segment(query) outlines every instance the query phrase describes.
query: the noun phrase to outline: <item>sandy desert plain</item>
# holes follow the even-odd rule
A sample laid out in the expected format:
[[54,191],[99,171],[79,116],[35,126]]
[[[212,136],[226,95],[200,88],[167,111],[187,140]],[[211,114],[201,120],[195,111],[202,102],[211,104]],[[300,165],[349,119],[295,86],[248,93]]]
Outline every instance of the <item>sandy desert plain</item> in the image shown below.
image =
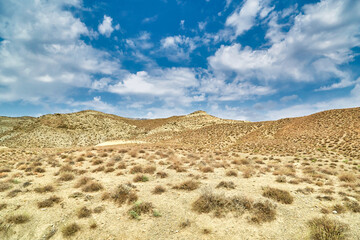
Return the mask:
[[360,239],[360,108],[326,111],[303,117],[263,122],[249,122],[220,119],[201,111],[187,115],[161,119],[145,120],[129,119],[94,111],[83,111],[78,113],[45,115],[38,118],[29,117],[13,118],[0,116],[0,239],[188,239],[322,239]]

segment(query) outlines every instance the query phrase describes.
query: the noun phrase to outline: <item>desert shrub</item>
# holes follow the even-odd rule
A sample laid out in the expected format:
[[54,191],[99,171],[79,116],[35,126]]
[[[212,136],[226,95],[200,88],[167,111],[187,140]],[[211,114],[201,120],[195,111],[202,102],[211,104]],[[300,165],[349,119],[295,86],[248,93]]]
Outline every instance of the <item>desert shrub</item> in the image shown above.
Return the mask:
[[234,211],[238,214],[242,214],[246,210],[250,210],[252,207],[252,200],[245,197],[239,196],[235,196],[230,198],[219,194],[215,194],[210,191],[206,191],[192,204],[192,208],[195,212],[202,213],[207,213],[214,212],[214,215],[218,217],[223,216],[226,212],[230,211]]
[[92,163],[92,165],[98,165],[103,163],[103,160],[99,159],[95,159]]
[[126,169],[127,167],[125,163],[119,163],[117,167],[119,169]]
[[238,175],[237,171],[233,170],[230,170],[226,172],[226,176],[232,176],[237,177]]
[[100,166],[91,171],[94,172],[92,173],[104,171],[105,169],[105,167],[104,166]]
[[123,184],[117,187],[117,188],[111,196],[111,197],[115,202],[116,203],[120,205],[124,204],[126,202],[130,203],[133,202],[137,201],[138,198],[135,192],[129,187]]
[[85,161],[85,158],[81,156],[76,159],[77,162],[81,162]]
[[87,192],[95,192],[103,189],[103,186],[99,183],[91,181],[82,188],[82,191]]
[[233,182],[227,181],[222,181],[215,187],[218,188],[222,188],[231,189],[235,189],[235,184]]
[[351,211],[355,213],[360,213],[360,204],[357,202],[355,201],[351,201],[346,203],[346,207]]
[[149,181],[149,178],[147,176],[143,175],[138,175],[134,177],[133,181],[136,182],[145,182]]
[[288,191],[282,190],[275,188],[267,187],[265,188],[264,189],[263,196],[266,197],[270,198],[282,203],[286,204],[290,204],[293,202],[293,198]]
[[111,167],[107,168],[106,168],[104,172],[107,173],[115,171],[115,169]]
[[156,175],[161,178],[165,178],[169,176],[168,175],[166,172],[157,172],[157,174]]
[[73,174],[71,173],[64,173],[60,176],[59,180],[64,181],[70,181],[74,179],[75,178]]
[[67,165],[61,166],[59,170],[59,174],[60,173],[72,172],[73,170],[72,166],[68,164]]
[[143,168],[141,166],[137,165],[137,166],[132,167],[130,171],[131,174],[142,173],[143,173]]
[[99,207],[95,207],[93,211],[95,213],[100,213],[104,211],[106,209],[102,206],[97,206]]
[[185,181],[176,186],[172,187],[175,189],[183,190],[192,191],[196,189],[200,186],[200,182],[192,180],[187,180],[189,181]]
[[0,211],[6,208],[7,206],[7,204],[6,203],[2,203],[1,205],[0,203]]
[[355,175],[352,173],[343,173],[338,176],[338,177],[340,181],[348,182],[352,182],[356,181],[356,175]]
[[18,224],[22,224],[27,222],[30,221],[30,217],[26,214],[14,214],[16,215],[12,215],[7,218],[7,222],[9,223]]
[[85,206],[81,208],[77,211],[77,214],[78,218],[86,218],[91,216],[92,211],[86,207]]
[[200,169],[202,171],[200,172],[207,173],[214,172],[214,168],[210,167],[211,166],[208,166],[204,167]]
[[37,193],[53,192],[54,192],[54,187],[51,185],[46,185],[42,187],[38,187],[33,190]]
[[83,177],[81,178],[77,181],[77,182],[74,187],[77,188],[81,187],[81,186],[85,185],[91,181],[91,178],[87,177]]
[[165,192],[167,190],[165,188],[159,185],[160,186],[156,186],[152,192],[154,193],[152,194],[161,194]]
[[75,235],[75,233],[79,231],[81,229],[79,225],[75,223],[74,223],[66,225],[62,229],[62,233],[64,237],[69,237]]
[[153,174],[154,174],[155,170],[156,172],[156,167],[154,166],[147,166],[143,171],[144,173]]
[[51,207],[55,204],[53,203],[58,203],[62,200],[60,198],[56,196],[53,196],[43,201],[37,203],[39,209],[40,208],[44,208]]
[[154,208],[152,203],[148,202],[136,202],[133,207],[130,208],[129,213],[130,217],[135,219],[139,219],[139,218],[142,214],[146,214],[152,212],[153,212],[153,208]]
[[1,182],[0,183],[0,192],[3,192],[11,188],[12,187],[9,183]]
[[251,214],[250,220],[251,222],[260,224],[264,222],[270,222],[276,219],[276,206],[270,202],[268,201],[264,201],[266,202],[258,202],[253,205],[252,216]]
[[45,171],[46,170],[40,167],[36,167],[34,170],[34,172],[39,173],[44,173]]
[[254,175],[255,172],[254,171],[251,167],[246,167],[248,168],[244,168],[242,171],[243,177],[245,178],[249,178]]
[[313,240],[343,240],[347,238],[347,233],[349,229],[347,225],[338,221],[330,219],[326,217],[321,217],[323,218],[315,218],[309,221],[308,224],[310,228],[310,238]]
[[21,192],[23,192],[19,189],[16,189],[11,191],[6,195],[11,198],[15,197]]

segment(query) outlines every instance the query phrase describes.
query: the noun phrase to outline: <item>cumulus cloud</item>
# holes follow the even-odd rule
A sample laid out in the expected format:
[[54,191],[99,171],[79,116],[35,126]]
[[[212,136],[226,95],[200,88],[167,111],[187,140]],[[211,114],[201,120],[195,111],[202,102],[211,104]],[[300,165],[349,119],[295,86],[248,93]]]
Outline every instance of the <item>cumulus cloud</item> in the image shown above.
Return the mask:
[[76,8],[81,7],[81,2],[73,0],[53,1],[31,1],[21,2],[9,0],[10,1],[2,1],[0,7],[3,11],[0,15],[0,37],[4,39],[0,44],[0,101],[14,101],[21,100],[34,102],[53,101],[62,101],[69,94],[69,90],[75,87],[90,87],[95,74],[106,75],[117,73],[120,63],[111,59],[108,53],[96,49],[81,40],[81,36],[90,37],[91,31],[83,23],[64,7],[69,6]]
[[177,36],[171,36],[161,39],[160,44],[161,42],[161,51],[169,60],[177,62],[178,61],[189,59],[191,51],[192,52],[197,47],[194,39],[185,36],[179,35]]
[[[260,14],[261,19],[262,18],[266,17],[268,13],[273,9],[268,7],[267,6],[267,1],[261,0],[246,0],[243,5],[235,10],[227,19],[225,25],[235,28],[235,36],[238,36],[242,34],[253,27],[255,24],[256,17]],[[227,1],[226,6],[227,8],[231,1]]]
[[[227,46],[221,46],[214,55],[208,58],[209,63],[212,69],[216,71],[234,72],[238,74],[238,77],[245,79],[254,78],[265,81],[293,81],[302,82],[325,81],[332,78],[338,78],[343,82],[337,85],[333,85],[328,89],[333,89],[339,87],[349,86],[351,81],[351,74],[341,68],[342,65],[352,61],[356,54],[351,50],[355,47],[360,46],[360,25],[358,24],[360,20],[360,2],[348,0],[344,1],[327,0],[323,0],[317,4],[305,5],[303,9],[303,13],[298,14],[294,19],[294,23],[288,32],[282,32],[280,28],[274,24],[269,26],[269,31],[274,31],[279,34],[271,34],[267,35],[271,43],[270,48],[257,50],[237,43]],[[256,4],[254,2],[251,6],[257,10]]]
[[113,19],[111,17],[104,15],[103,23],[99,24],[98,29],[100,33],[101,34],[107,36],[105,37],[110,37],[112,33],[115,30],[113,29],[118,30],[120,29],[120,25],[118,23],[114,28],[112,25],[112,21]]
[[125,78],[120,80],[115,84],[109,86],[107,91],[123,95],[132,95],[150,97],[160,97],[168,104],[172,104],[176,102],[180,102],[187,105],[194,101],[198,100],[191,93],[190,88],[194,88],[198,86],[198,81],[196,77],[196,73],[194,70],[187,68],[170,68],[166,69],[156,69],[149,72],[145,71],[141,71],[134,74],[128,74]]

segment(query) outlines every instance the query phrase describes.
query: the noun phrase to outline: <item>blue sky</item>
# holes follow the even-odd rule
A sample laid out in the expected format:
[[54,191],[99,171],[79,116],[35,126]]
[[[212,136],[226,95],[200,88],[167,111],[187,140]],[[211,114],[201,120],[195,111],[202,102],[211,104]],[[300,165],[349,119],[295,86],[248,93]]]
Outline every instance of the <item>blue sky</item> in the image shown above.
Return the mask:
[[6,116],[41,115],[51,113],[64,113],[90,109],[131,117],[152,118],[186,114],[200,109],[218,117],[256,121],[301,116],[329,109],[360,106],[360,1],[350,0],[303,0],[130,0],[105,1],[91,0],[9,0],[0,2],[0,115]]

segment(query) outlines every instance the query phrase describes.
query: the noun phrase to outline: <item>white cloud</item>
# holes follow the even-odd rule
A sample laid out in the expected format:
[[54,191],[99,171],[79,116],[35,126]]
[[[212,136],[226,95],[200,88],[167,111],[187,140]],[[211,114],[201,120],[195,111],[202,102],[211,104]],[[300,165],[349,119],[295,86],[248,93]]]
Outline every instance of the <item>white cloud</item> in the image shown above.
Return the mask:
[[69,5],[76,8],[81,7],[80,1],[32,1],[20,2],[10,0],[1,2],[0,29],[0,36],[5,40],[0,43],[0,86],[0,101],[16,101],[21,100],[41,103],[45,101],[62,102],[70,93],[70,89],[77,87],[87,87],[91,86],[94,74],[115,74],[120,67],[118,62],[111,60],[107,53],[93,48],[82,41],[81,36],[90,36],[91,32],[79,19],[74,17],[71,12],[65,10],[64,6]]
[[108,113],[117,113],[118,111],[118,109],[114,106],[105,102],[102,101],[100,96],[97,96],[92,99],[94,100],[86,101],[76,101],[70,100],[72,101],[67,101],[67,104],[72,107],[79,107],[82,109],[88,109],[100,111]]
[[[344,81],[342,84],[332,86],[331,88],[349,86],[350,74],[344,70],[341,69],[341,65],[352,61],[355,55],[351,49],[360,45],[360,30],[359,26],[360,18],[360,2],[348,0],[344,1],[324,0],[316,4],[307,5],[303,8],[304,13],[297,15],[294,20],[294,24],[287,33],[283,33],[276,24],[270,25],[270,30],[279,33],[279,35],[273,33],[267,35],[270,39],[272,44],[268,49],[254,50],[249,47],[243,47],[237,43],[227,46],[222,46],[217,51],[214,56],[208,58],[209,64],[215,71],[236,72],[239,78],[245,79],[254,78],[265,81],[296,81],[300,82],[321,81],[325,81],[334,77]],[[273,27],[277,28],[275,31]]]
[[196,88],[199,84],[194,70],[187,68],[170,68],[166,69],[155,69],[150,72],[144,71],[137,72],[136,74],[129,74],[123,79],[122,79],[115,84],[109,86],[108,91],[122,95],[128,95],[148,97],[148,98],[159,97],[167,104],[181,103],[187,105],[194,101],[202,100],[192,94],[189,89]]
[[222,75],[215,76],[210,73],[204,73],[201,80],[201,85],[198,92],[209,94],[209,100],[214,101],[225,101],[246,100],[251,99],[255,97],[268,95],[272,94],[277,91],[268,86],[255,85],[248,81],[237,81],[235,80],[231,82],[226,82],[226,76]]
[[184,36],[179,35],[177,36],[171,36],[161,39],[160,43],[161,43],[161,50],[169,60],[174,61],[179,61],[189,59],[191,51],[192,52],[197,47],[194,39]]
[[118,23],[114,28],[112,25],[112,21],[113,19],[111,17],[104,15],[103,23],[99,24],[98,29],[100,33],[101,34],[107,36],[105,37],[110,37],[112,33],[115,30],[113,29],[118,30],[120,29],[120,25]]
[[144,18],[142,21],[142,23],[149,23],[154,22],[158,19],[158,15],[155,15],[155,16]]
[[185,20],[181,20],[180,23],[180,27],[183,31],[185,28],[184,23],[185,25]]
[[295,100],[299,98],[297,94],[296,96],[295,94],[293,95],[285,96],[280,99],[281,102],[287,102]]
[[200,31],[202,31],[206,28],[207,22],[198,22],[198,26]]
[[[242,34],[253,27],[255,24],[256,17],[260,14],[261,19],[262,18],[266,17],[268,13],[273,9],[268,7],[267,6],[266,1],[262,0],[246,0],[242,6],[241,8],[237,8],[227,19],[225,25],[228,26],[233,27],[235,30],[235,36],[238,36]],[[228,2],[227,5],[228,7]]]

